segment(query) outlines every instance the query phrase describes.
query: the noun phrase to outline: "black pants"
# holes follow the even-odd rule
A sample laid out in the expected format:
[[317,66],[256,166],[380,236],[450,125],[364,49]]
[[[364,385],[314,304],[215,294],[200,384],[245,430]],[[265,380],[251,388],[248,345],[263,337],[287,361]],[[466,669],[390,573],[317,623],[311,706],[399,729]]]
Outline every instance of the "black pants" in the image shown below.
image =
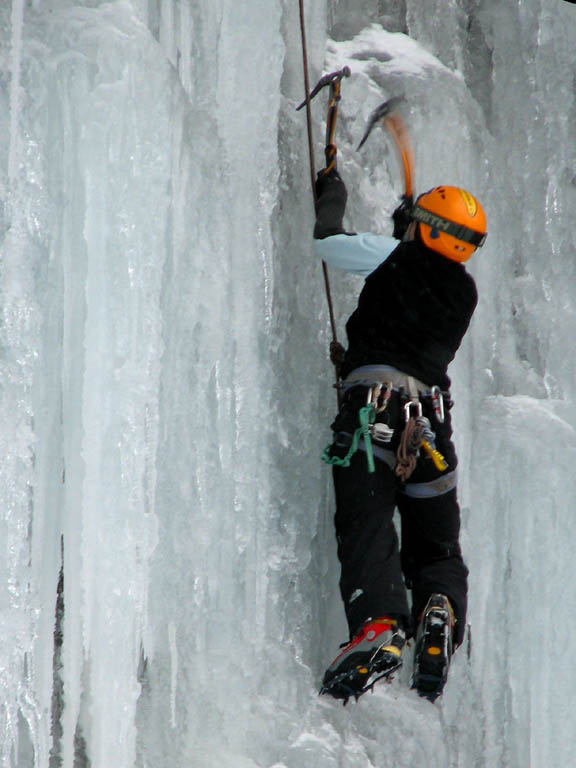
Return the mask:
[[[449,463],[445,474],[436,469],[432,461],[423,452],[414,472],[404,487],[385,461],[375,460],[375,473],[369,473],[365,452],[360,450],[353,456],[349,467],[333,467],[336,498],[335,526],[341,570],[340,588],[351,635],[369,618],[385,616],[398,619],[409,635],[414,632],[420,615],[430,595],[437,592],[449,596],[456,617],[455,644],[462,642],[466,619],[468,570],[463,560],[459,543],[460,514],[455,487],[445,492],[435,486],[441,477],[450,477],[456,468],[457,460],[451,438],[450,415],[448,411],[444,424],[431,424],[436,433],[436,447]],[[393,517],[396,508],[399,512],[401,523],[401,552]],[[412,590],[412,609],[408,605],[407,586]],[[341,456],[346,453],[346,449],[334,447],[333,452]],[[338,417],[336,424],[349,420]]]

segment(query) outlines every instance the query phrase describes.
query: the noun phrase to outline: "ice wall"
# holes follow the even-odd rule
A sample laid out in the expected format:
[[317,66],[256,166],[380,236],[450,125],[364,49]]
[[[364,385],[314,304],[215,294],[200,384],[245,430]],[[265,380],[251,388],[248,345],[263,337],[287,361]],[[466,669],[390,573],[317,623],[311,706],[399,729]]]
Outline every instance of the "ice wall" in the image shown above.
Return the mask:
[[[0,764],[9,768],[42,767],[354,768],[439,765],[519,768],[569,764],[576,740],[569,716],[575,674],[570,664],[576,582],[571,575],[571,470],[576,454],[572,335],[575,288],[573,209],[575,201],[574,8],[564,2],[473,0],[442,2],[305,2],[311,82],[328,69],[350,64],[338,125],[339,163],[350,190],[349,224],[357,230],[390,231],[390,214],[402,189],[396,158],[379,130],[360,153],[354,151],[372,107],[402,91],[416,158],[416,186],[421,191],[439,182],[465,185],[483,201],[490,221],[489,243],[471,264],[482,297],[471,331],[452,370],[465,552],[471,571],[471,645],[457,654],[444,698],[434,707],[409,693],[409,663],[395,682],[347,708],[317,696],[318,681],[346,633],[338,596],[330,476],[319,460],[336,403],[327,351],[329,332],[321,271],[311,255],[312,204],[304,116],[294,110],[303,97],[298,4],[277,0],[118,0],[11,1],[0,8],[0,425],[0,627]],[[334,272],[331,278],[340,335],[362,283]],[[316,165],[321,163],[325,100],[313,103]]]

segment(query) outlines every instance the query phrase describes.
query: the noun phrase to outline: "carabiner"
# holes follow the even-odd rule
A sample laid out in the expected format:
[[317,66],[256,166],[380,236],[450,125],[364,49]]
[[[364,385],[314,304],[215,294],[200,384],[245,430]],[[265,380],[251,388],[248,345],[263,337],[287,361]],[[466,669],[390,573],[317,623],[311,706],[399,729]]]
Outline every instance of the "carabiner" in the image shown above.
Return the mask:
[[416,409],[416,418],[422,417],[422,405],[419,399],[414,399],[407,402],[404,407],[404,414],[405,420],[407,423],[412,416],[411,409],[414,408]]
[[374,407],[375,413],[379,414],[386,410],[392,393],[392,382],[390,382],[385,384],[379,383],[369,389],[367,396],[367,405],[371,405]]
[[438,385],[433,385],[430,391],[431,398],[434,411],[437,422],[440,424],[444,423],[445,416],[444,405],[444,400],[442,392]]

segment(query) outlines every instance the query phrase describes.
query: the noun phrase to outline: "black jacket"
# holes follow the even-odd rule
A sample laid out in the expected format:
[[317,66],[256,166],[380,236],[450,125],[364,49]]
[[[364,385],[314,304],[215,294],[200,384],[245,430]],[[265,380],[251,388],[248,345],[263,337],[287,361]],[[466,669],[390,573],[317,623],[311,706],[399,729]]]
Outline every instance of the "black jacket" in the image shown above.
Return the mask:
[[[424,246],[419,239],[401,243],[379,267],[367,277],[356,309],[347,322],[348,347],[341,370],[343,378],[353,369],[363,365],[382,364],[390,365],[430,385],[438,384],[445,391],[451,386],[447,370],[467,330],[477,303],[477,293],[474,281],[463,265],[446,258]],[[346,201],[345,187],[339,177],[332,177],[320,189],[315,237],[324,237],[343,232],[342,218]]]
[[467,330],[477,302],[477,294],[474,281],[461,264],[452,261],[428,249],[417,241],[403,242],[393,252],[366,280],[355,311],[348,320],[346,327],[349,344],[341,371],[343,378],[355,367],[370,364],[387,364],[413,376],[431,386],[436,384],[446,391],[450,386],[447,370]]

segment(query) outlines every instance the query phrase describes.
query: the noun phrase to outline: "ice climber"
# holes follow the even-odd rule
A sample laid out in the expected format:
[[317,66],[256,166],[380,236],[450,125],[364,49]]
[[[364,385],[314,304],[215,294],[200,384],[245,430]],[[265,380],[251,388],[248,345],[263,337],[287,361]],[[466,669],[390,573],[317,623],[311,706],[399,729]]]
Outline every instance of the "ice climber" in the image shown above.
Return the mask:
[[[332,464],[336,501],[335,528],[341,570],[340,587],[351,638],[324,674],[322,692],[346,700],[356,697],[401,666],[406,639],[415,636],[413,685],[421,696],[434,700],[444,688],[453,650],[462,643],[466,621],[468,572],[459,545],[460,512],[457,500],[456,454],[452,441],[450,383],[447,370],[467,330],[478,300],[474,281],[463,265],[486,238],[486,217],[475,197],[458,187],[440,186],[421,195],[412,206],[402,205],[394,212],[394,236],[348,233],[342,228],[348,192],[336,169],[318,175],[317,187],[317,217],[314,232],[316,254],[329,265],[367,276],[354,311],[346,325],[348,344],[341,367],[343,404],[332,426],[333,440],[325,459]],[[401,552],[393,517],[396,507],[401,518]],[[406,589],[411,589],[411,609]]]

